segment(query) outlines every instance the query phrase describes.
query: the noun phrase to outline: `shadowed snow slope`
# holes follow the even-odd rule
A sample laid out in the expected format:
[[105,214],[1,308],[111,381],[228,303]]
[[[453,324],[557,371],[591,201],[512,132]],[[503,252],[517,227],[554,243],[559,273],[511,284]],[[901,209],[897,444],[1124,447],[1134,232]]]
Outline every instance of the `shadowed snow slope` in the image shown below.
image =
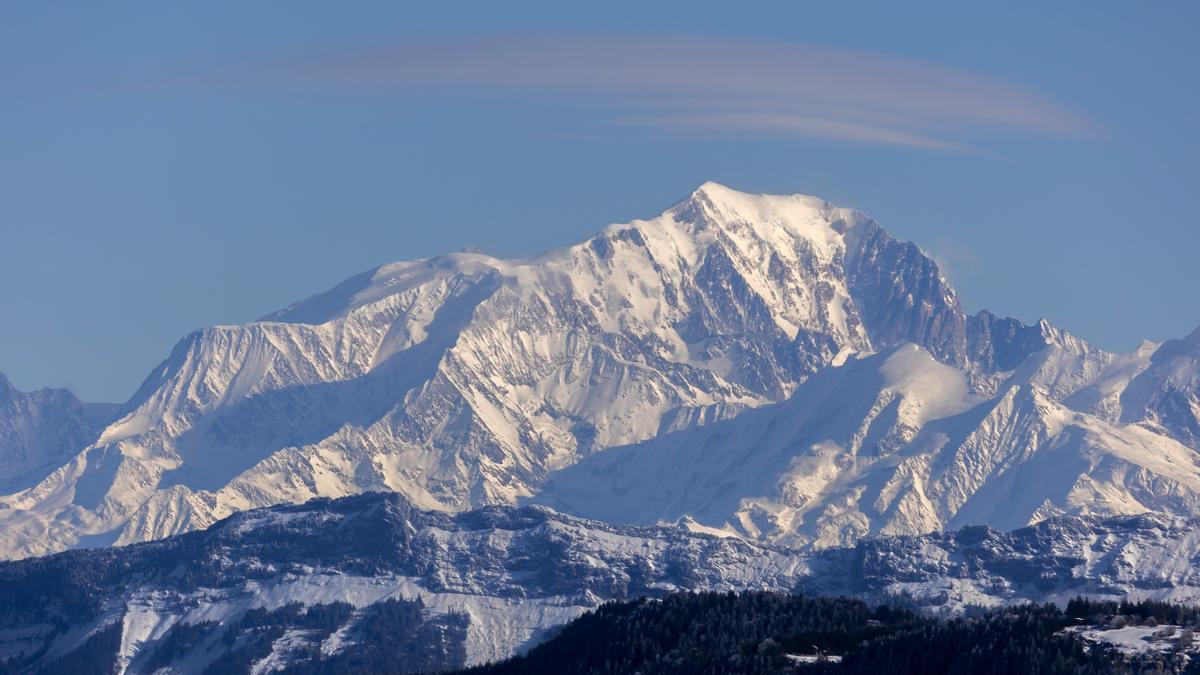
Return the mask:
[[[1053,513],[1129,513],[1156,507],[1195,513],[1194,380],[1156,354],[1112,355],[1043,322],[1031,326],[985,313],[967,317],[935,263],[911,243],[894,240],[870,218],[812,197],[750,195],[709,182],[656,218],[610,226],[586,242],[524,261],[466,253],[386,265],[251,324],[209,327],[184,338],[105,429],[87,433],[31,480],[11,485],[0,499],[0,556],[19,557],[83,546],[142,541],[200,528],[241,509],[377,490],[400,492],[422,508],[456,511],[536,497],[550,479],[557,487],[619,458],[657,472],[669,470],[639,452],[678,455],[680,483],[663,482],[670,495],[654,495],[644,482],[603,481],[577,495],[552,491],[562,503],[619,515],[627,488],[647,510],[624,514],[636,521],[691,515],[705,525],[798,545],[848,543],[870,532],[921,532],[960,521],[1012,524]],[[720,466],[729,466],[722,491],[701,482]],[[4,442],[0,460],[21,465],[21,448]],[[1144,380],[1146,394],[1127,406],[1124,390]],[[1025,467],[1056,470],[1053,480],[1020,476]],[[704,439],[711,449],[686,447],[680,438]]]
[[15,490],[34,485],[93,440],[107,419],[116,413],[117,405],[83,403],[68,391],[61,389],[44,389],[30,393],[20,392],[0,372],[0,489]]
[[1148,428],[1172,435],[1194,449],[1200,450],[1200,327],[1185,338],[1166,342],[1151,355],[1149,366],[1132,380],[1120,396],[1122,421],[1134,421]]

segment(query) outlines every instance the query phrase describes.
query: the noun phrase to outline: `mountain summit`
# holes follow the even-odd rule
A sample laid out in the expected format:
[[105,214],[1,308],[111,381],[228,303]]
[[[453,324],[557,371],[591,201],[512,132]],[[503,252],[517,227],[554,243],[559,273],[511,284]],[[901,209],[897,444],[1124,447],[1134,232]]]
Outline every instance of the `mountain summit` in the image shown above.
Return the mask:
[[[616,470],[603,473],[607,457],[643,462],[675,438],[706,444],[662,455],[690,463],[704,447],[725,459],[678,465],[679,476],[697,478],[735,456],[773,472],[730,484],[734,492],[645,501],[636,521],[696,514],[702,524],[748,537],[824,547],[876,532],[922,533],[952,523],[1004,518],[1015,523],[1059,513],[1127,513],[1156,508],[1199,513],[1196,451],[1186,434],[1187,416],[1112,416],[1127,383],[1160,367],[1151,353],[1120,356],[1103,352],[1045,322],[1032,326],[986,313],[968,317],[934,261],[912,243],[896,240],[866,215],[812,197],[745,194],[710,182],[655,218],[610,226],[585,242],[523,261],[464,253],[381,266],[251,324],[205,328],[182,339],[108,425],[67,455],[41,481],[0,498],[0,555],[17,558],[79,546],[140,541],[203,527],[237,510],[375,490],[401,492],[422,509],[456,511],[546,497],[584,509],[582,497],[558,489],[581,471],[601,471],[585,506],[606,514],[627,487]],[[1166,377],[1184,396],[1148,397],[1174,410],[1195,382]],[[1056,480],[1030,480],[1021,474],[1053,467]]]

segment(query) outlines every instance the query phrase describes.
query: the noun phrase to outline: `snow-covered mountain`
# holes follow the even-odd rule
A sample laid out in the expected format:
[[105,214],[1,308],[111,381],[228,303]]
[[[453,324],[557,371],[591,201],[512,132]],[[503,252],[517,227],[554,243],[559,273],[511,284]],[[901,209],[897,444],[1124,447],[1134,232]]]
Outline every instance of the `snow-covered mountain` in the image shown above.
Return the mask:
[[972,393],[964,372],[941,363],[917,345],[907,344],[823,369],[800,386],[790,399],[705,426],[689,428],[591,456],[555,474],[536,500],[574,514],[616,522],[643,523],[686,517],[745,536],[796,546],[846,546],[868,535],[921,533],[982,523],[1008,529],[1064,513],[1134,514],[1154,510],[1200,515],[1200,453],[1143,425],[1117,425],[1067,407],[1027,372],[1008,377],[994,395]]
[[1120,395],[1121,419],[1125,422],[1135,422],[1148,428],[1174,437],[1194,449],[1200,450],[1200,327],[1185,338],[1166,342],[1152,354],[1147,368],[1134,377]]
[[26,393],[17,390],[4,374],[0,372],[0,490],[13,491],[34,485],[92,441],[117,409],[116,405],[83,403],[66,389],[44,389]]
[[[1106,353],[1044,322],[1031,326],[985,313],[968,316],[934,262],[914,244],[895,240],[867,216],[808,196],[749,195],[710,182],[658,217],[611,226],[586,242],[525,261],[465,253],[386,265],[249,325],[209,327],[184,338],[110,424],[42,480],[0,498],[0,556],[21,557],[81,546],[149,540],[205,526],[240,509],[376,490],[398,491],[423,508],[453,511],[544,496],[562,505],[616,515],[628,484],[617,472],[573,496],[560,487],[621,457],[658,467],[650,454],[683,438],[703,439],[773,473],[726,481],[734,492],[690,491],[711,462],[679,467],[662,489],[689,494],[640,502],[663,511],[625,514],[635,522],[683,515],[768,540],[825,546],[877,532],[916,533],[966,522],[1013,524],[1055,513],[1128,513],[1153,508],[1194,515],[1200,482],[1183,403],[1194,406],[1196,388],[1146,349],[1125,357]],[[750,414],[792,430],[775,436],[740,420]],[[721,444],[719,436],[739,427],[757,442]],[[1126,402],[1126,391],[1141,383],[1159,393]],[[1027,481],[1020,473],[1053,468],[1055,476]]]
[[449,669],[503,657],[542,641],[551,630],[604,601],[654,595],[669,591],[770,589],[860,596],[873,601],[900,598],[934,613],[957,613],[967,606],[1064,599],[1077,595],[1200,599],[1200,522],[1154,514],[1108,518],[1056,518],[1008,534],[979,526],[954,532],[884,540],[864,539],[855,546],[806,554],[693,531],[694,526],[619,527],[562,515],[542,507],[492,507],[456,514],[420,510],[398,494],[377,493],[239,513],[207,530],[133,546],[69,552],[46,558],[0,563],[0,657],[23,669],[71,672],[66,666],[86,653],[92,665],[114,661],[118,673],[197,673],[222,662],[215,672],[237,672],[229,664],[239,660],[251,672],[272,672],[315,659],[326,660],[363,650],[385,601],[422,602],[418,614],[406,618],[407,639],[387,644],[390,653],[410,655],[420,646],[422,659],[407,664],[411,671]]

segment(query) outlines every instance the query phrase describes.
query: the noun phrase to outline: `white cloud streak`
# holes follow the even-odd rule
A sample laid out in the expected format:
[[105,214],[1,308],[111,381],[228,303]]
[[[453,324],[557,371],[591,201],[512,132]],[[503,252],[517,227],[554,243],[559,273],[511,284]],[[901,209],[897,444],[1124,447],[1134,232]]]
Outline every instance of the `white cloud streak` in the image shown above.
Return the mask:
[[471,92],[596,99],[620,111],[615,122],[696,132],[745,131],[945,150],[968,150],[971,137],[1003,129],[1062,136],[1090,133],[1092,124],[1047,98],[986,76],[923,61],[810,45],[705,37],[588,34],[584,35],[517,35],[404,41],[373,48],[328,52],[241,71],[237,80],[255,88],[276,86],[399,91],[422,94]]

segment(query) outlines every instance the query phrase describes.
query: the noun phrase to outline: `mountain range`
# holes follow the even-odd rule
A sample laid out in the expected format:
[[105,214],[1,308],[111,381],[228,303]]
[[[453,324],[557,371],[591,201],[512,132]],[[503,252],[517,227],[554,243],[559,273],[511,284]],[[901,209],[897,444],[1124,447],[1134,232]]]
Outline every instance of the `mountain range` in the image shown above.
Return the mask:
[[583,243],[526,260],[503,260],[473,252],[385,265],[249,324],[207,327],[183,338],[124,405],[85,404],[65,390],[18,391],[0,375],[0,560],[0,666],[64,673],[98,658],[123,673],[266,672],[326,664],[376,643],[403,645],[410,670],[450,669],[509,657],[599,603],[681,590],[768,590],[863,597],[947,614],[1020,601],[1062,601],[1076,594],[1195,601],[1200,585],[1200,332],[1124,354],[1106,352],[1044,320],[1031,325],[983,311],[969,316],[934,260],[863,214],[807,196],[750,195],[709,182],[657,217],[610,226]]
[[522,261],[465,253],[385,265],[250,324],[208,327],[184,337],[127,402],[114,410],[85,406],[65,392],[20,393],[0,382],[0,454],[8,493],[0,498],[0,557],[18,558],[85,546],[132,543],[202,528],[238,510],[377,490],[400,492],[421,508],[457,512],[488,505],[538,502],[587,517],[639,525],[683,518],[751,540],[803,548],[850,546],[865,535],[926,533],[975,523],[1010,528],[1061,514],[1200,513],[1200,333],[1125,354],[1108,353],[1044,321],[1031,326],[983,312],[968,316],[936,263],[913,243],[896,240],[869,216],[809,196],[750,195],[709,182],[656,218],[610,226],[586,242]]
[[894,239],[870,217],[811,197],[747,195],[710,182],[655,218],[611,226],[588,241],[521,262],[468,253],[384,265],[255,322],[206,328],[185,337],[105,425],[67,393],[20,394],[0,386],[0,456],[10,494],[0,497],[0,556],[21,558],[85,545],[126,544],[201,528],[237,510],[373,490],[399,491],[421,507],[452,512],[493,504],[543,502],[570,513],[639,524],[684,518],[763,542],[802,546],[849,545],[870,534],[911,534],[970,524],[1015,527],[1056,514],[1200,513],[1200,333],[1125,354],[1108,353],[1044,321],[1031,325],[981,312],[969,317],[937,265],[914,244]]

